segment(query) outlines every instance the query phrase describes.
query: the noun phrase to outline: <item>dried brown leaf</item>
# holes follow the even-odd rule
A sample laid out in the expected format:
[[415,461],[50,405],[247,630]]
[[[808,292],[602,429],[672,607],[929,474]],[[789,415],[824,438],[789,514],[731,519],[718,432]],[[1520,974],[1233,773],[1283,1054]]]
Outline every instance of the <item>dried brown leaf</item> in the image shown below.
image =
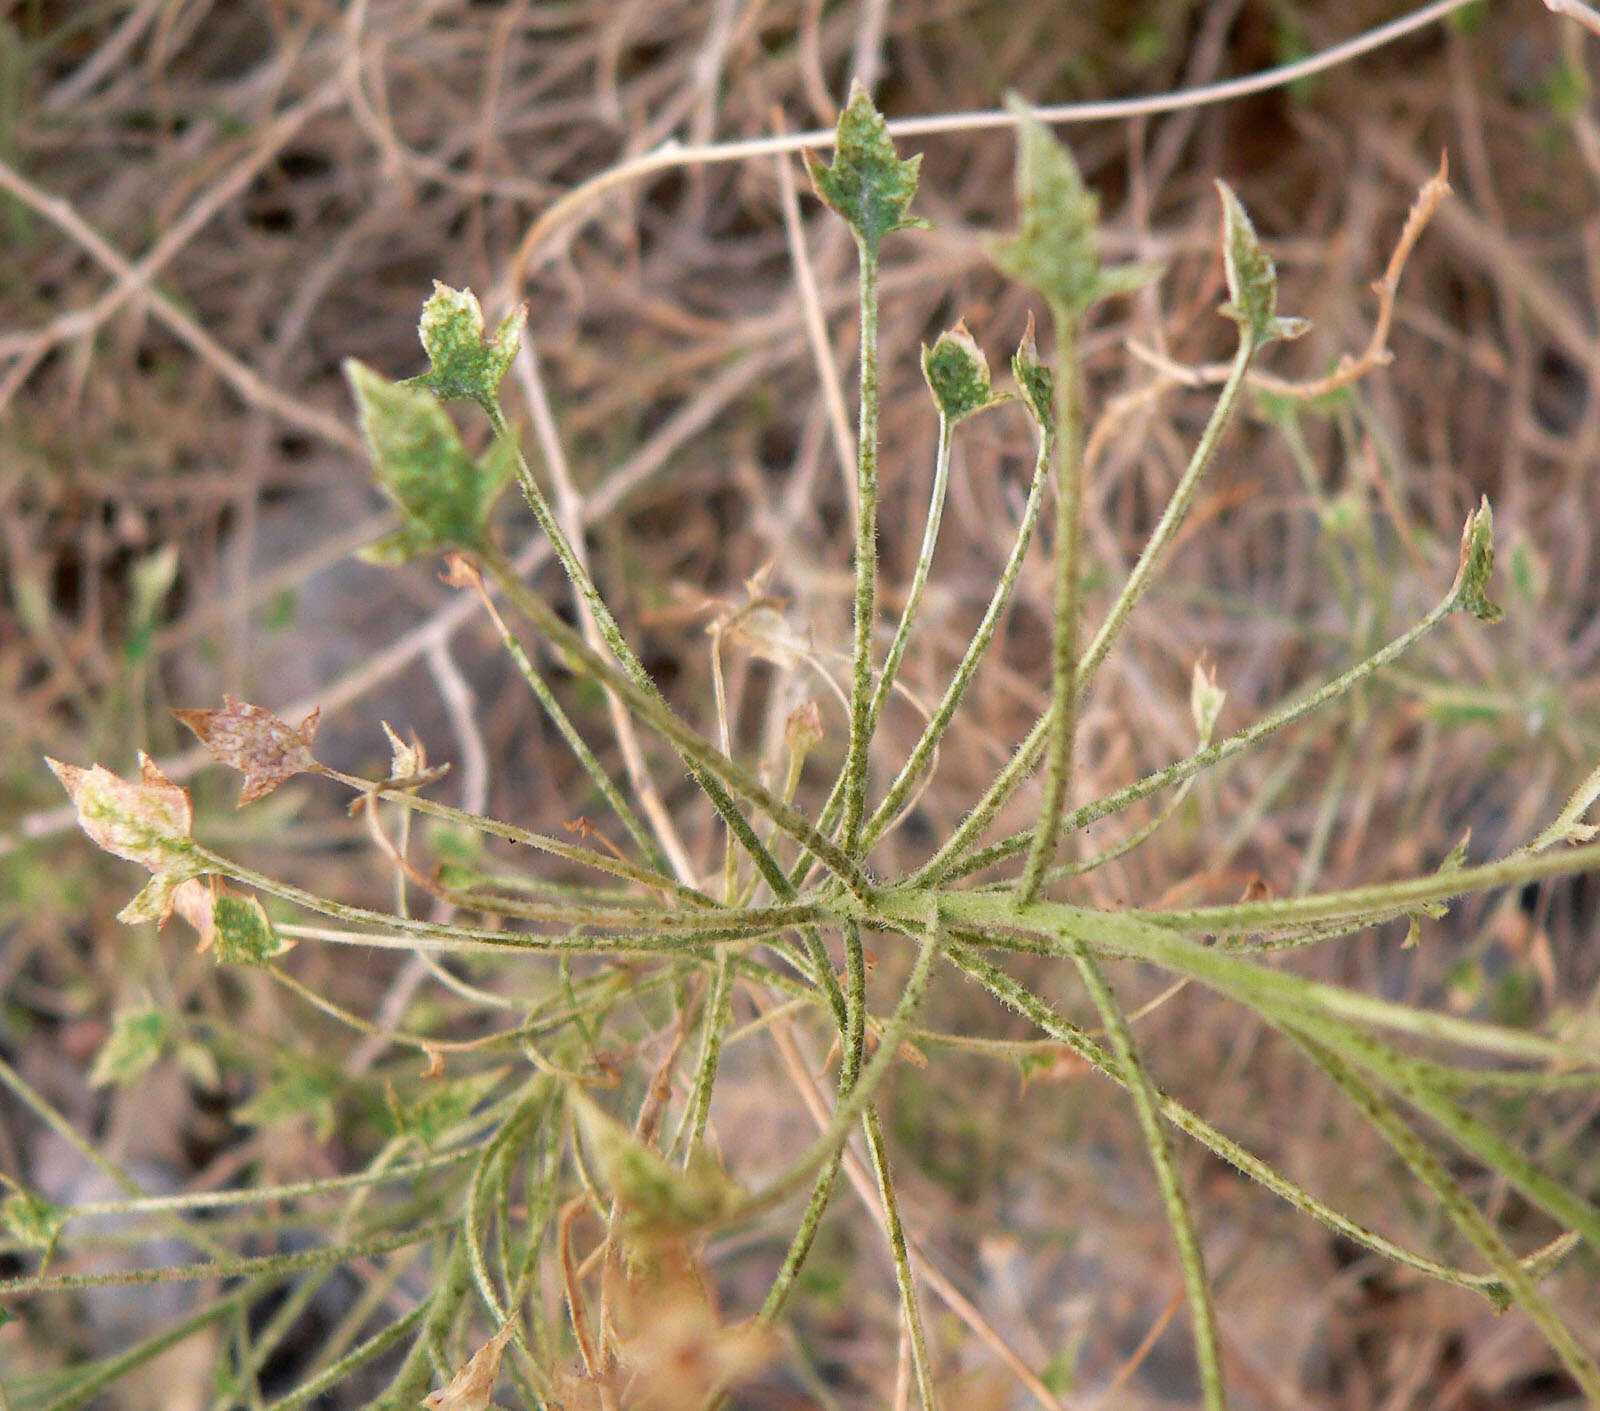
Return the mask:
[[311,753],[321,710],[314,710],[295,728],[265,709],[225,694],[222,710],[174,710],[172,714],[192,730],[214,759],[246,774],[238,802],[241,807],[270,793],[291,776],[321,768]]
[[430,1393],[420,1404],[432,1411],[487,1411],[505,1347],[515,1331],[515,1318],[510,1320],[464,1364],[447,1386]]

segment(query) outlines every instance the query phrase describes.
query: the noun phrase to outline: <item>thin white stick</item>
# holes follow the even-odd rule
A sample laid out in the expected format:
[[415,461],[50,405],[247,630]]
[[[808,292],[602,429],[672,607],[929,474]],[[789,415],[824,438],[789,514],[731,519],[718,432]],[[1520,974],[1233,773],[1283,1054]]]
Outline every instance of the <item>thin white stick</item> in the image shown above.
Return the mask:
[[[1045,123],[1104,121],[1170,112],[1229,100],[1281,87],[1350,61],[1443,19],[1472,0],[1434,0],[1430,4],[1306,58],[1234,79],[1150,96],[1032,108],[1029,115]],[[605,193],[656,172],[681,167],[723,163],[831,147],[836,137],[832,129],[692,147],[670,140],[653,151],[614,166],[574,188],[550,206],[529,228],[509,266],[499,302],[506,306],[517,303],[527,270],[559,231],[572,223]],[[942,114],[890,121],[887,130],[897,138],[947,133],[1013,127],[1018,119],[1008,108],[974,112]]]

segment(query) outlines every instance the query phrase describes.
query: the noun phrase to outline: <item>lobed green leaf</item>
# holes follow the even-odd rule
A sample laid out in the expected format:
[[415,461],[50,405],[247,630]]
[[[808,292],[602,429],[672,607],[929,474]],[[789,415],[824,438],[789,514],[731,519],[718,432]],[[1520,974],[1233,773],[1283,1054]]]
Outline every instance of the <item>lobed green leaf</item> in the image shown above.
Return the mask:
[[1015,176],[1020,225],[1016,235],[990,243],[990,257],[1005,273],[1043,294],[1053,307],[1078,320],[1099,300],[1139,288],[1160,273],[1157,266],[1138,264],[1102,269],[1097,246],[1098,199],[1085,185],[1069,150],[1055,139],[1019,99],[1011,97],[1007,104],[1018,117],[1018,156]]
[[833,162],[827,167],[810,151],[804,155],[818,197],[845,219],[862,245],[874,253],[884,236],[896,230],[923,227],[927,223],[909,215],[909,208],[917,190],[920,155],[904,160],[899,159],[884,120],[858,79],[852,86],[850,97],[838,120]]
[[429,371],[410,380],[409,384],[427,388],[441,399],[471,399],[488,413],[497,407],[498,388],[516,355],[527,318],[527,306],[523,303],[506,315],[492,338],[484,339],[485,320],[477,297],[469,290],[456,290],[436,280],[433,294],[424,304],[419,324],[419,335],[430,362]]
[[422,546],[433,551],[454,548],[478,550],[488,545],[487,518],[508,477],[505,452],[493,450],[477,464],[467,453],[451,419],[428,388],[390,381],[352,358],[345,365],[373,460],[378,486],[408,517],[405,547]]

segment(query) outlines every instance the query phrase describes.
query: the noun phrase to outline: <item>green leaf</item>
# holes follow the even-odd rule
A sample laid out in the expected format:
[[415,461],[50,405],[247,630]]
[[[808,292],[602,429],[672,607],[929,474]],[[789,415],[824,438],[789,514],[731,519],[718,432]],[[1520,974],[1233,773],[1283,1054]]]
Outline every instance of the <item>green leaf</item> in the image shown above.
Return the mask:
[[497,390],[516,355],[527,318],[527,304],[520,305],[506,316],[491,339],[484,339],[484,316],[476,296],[469,290],[457,290],[435,280],[433,295],[424,303],[418,331],[431,365],[428,372],[410,380],[410,384],[428,388],[441,399],[469,399],[491,413],[497,405]]
[[585,1095],[575,1089],[572,1100],[573,1113],[594,1155],[600,1176],[620,1207],[623,1229],[630,1238],[647,1243],[660,1239],[676,1239],[707,1227],[738,1203],[742,1191],[707,1155],[685,1171],[673,1166]]
[[463,446],[453,423],[430,390],[412,385],[392,382],[354,360],[347,360],[344,367],[358,405],[380,488],[409,518],[406,543],[433,550],[456,548],[472,551],[486,548],[488,515],[506,480],[504,452],[492,452],[482,465],[475,464]]
[[23,1247],[40,1251],[47,1263],[52,1258],[62,1230],[71,1214],[70,1209],[48,1201],[21,1187],[15,1187],[14,1192],[0,1203],[0,1229]]
[[924,377],[943,416],[952,424],[999,401],[992,391],[990,370],[981,350],[962,321],[955,328],[940,335],[932,346],[924,346],[921,360]]
[[1480,620],[1489,623],[1499,622],[1504,616],[1503,610],[1487,596],[1494,563],[1494,546],[1492,512],[1486,496],[1465,525],[1461,542],[1460,563],[1456,582],[1460,604]]
[[508,1065],[453,1080],[429,1080],[421,1098],[403,1102],[391,1092],[390,1108],[398,1134],[414,1138],[431,1148],[469,1117],[511,1070]]
[[874,254],[884,235],[900,229],[925,227],[927,223],[907,214],[917,189],[921,155],[902,161],[897,155],[886,124],[858,79],[852,86],[849,100],[838,120],[833,162],[825,167],[813,152],[804,155],[818,197],[845,219],[860,243]]
[[1046,436],[1053,436],[1055,428],[1054,384],[1051,370],[1040,360],[1037,349],[1033,316],[1030,312],[1024,336],[1012,360],[1012,368],[1021,398],[1028,407],[1035,421]]
[[261,965],[293,948],[294,941],[279,936],[273,929],[264,909],[256,897],[221,893],[215,899],[213,915],[215,958],[219,964],[242,964]]
[[268,1127],[277,1123],[298,1118],[308,1118],[319,1140],[327,1141],[334,1131],[336,1118],[332,1083],[330,1079],[297,1063],[285,1069],[277,1078],[250,1100],[234,1109],[233,1118],[238,1124],[256,1127]]
[[171,1027],[167,1015],[152,1004],[121,1012],[114,1020],[110,1034],[96,1056],[89,1075],[90,1086],[126,1085],[142,1075],[162,1056]]
[[1223,259],[1230,299],[1218,311],[1236,322],[1256,348],[1274,341],[1298,338],[1311,327],[1307,319],[1278,317],[1276,313],[1276,272],[1272,260],[1263,248],[1243,207],[1229,187],[1219,180],[1217,184],[1223,207]]
[[1157,266],[1138,264],[1102,270],[1097,247],[1098,199],[1085,185],[1069,151],[1013,95],[1007,104],[1018,117],[1018,151],[1016,176],[1019,228],[1016,235],[990,243],[990,257],[1005,273],[1043,294],[1053,307],[1078,320],[1100,299],[1133,291],[1159,274]]

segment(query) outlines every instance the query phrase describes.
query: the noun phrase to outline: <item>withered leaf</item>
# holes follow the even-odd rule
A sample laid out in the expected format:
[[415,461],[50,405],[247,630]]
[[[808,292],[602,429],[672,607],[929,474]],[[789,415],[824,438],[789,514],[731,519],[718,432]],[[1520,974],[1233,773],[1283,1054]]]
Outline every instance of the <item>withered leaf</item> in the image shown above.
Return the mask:
[[126,781],[98,764],[86,770],[47,757],[46,762],[64,786],[75,807],[80,827],[96,845],[116,856],[138,863],[153,874],[151,882],[119,913],[119,919],[130,923],[152,919],[163,925],[173,909],[175,893],[183,881],[198,876],[206,869],[196,858],[192,835],[192,808],[188,792],[165,776],[152,759],[140,752],[140,781]]
[[511,1319],[465,1363],[446,1387],[433,1392],[422,1400],[421,1405],[431,1411],[487,1411],[505,1347],[515,1331],[515,1320]]
[[172,714],[192,730],[214,759],[246,774],[238,802],[241,807],[270,793],[291,776],[321,768],[311,753],[321,710],[314,710],[295,728],[265,709],[225,694],[222,710],[174,710]]

